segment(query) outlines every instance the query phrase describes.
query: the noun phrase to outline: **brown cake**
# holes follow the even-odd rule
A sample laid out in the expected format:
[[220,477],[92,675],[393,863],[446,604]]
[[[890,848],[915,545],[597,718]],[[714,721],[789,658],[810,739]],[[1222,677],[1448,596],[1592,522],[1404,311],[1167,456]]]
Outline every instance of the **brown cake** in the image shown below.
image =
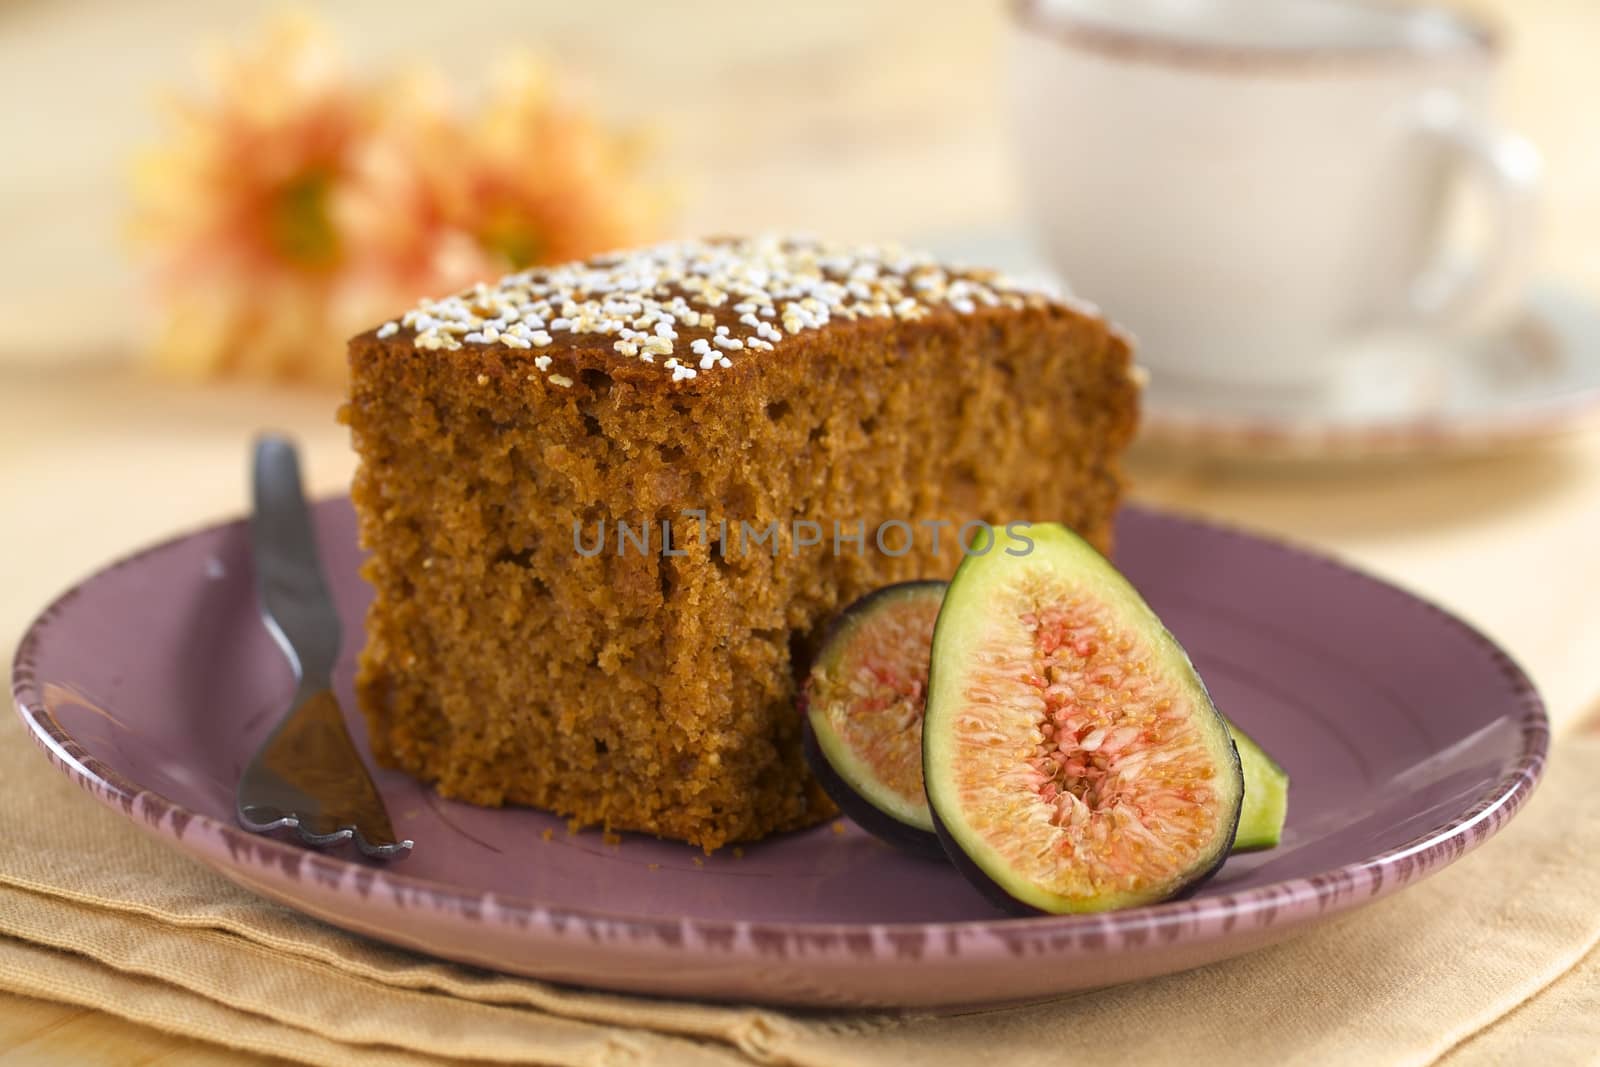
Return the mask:
[[361,462],[353,490],[374,593],[357,685],[377,756],[470,803],[527,803],[569,815],[576,824],[645,831],[711,848],[814,823],[834,813],[802,763],[794,679],[822,625],[845,603],[892,580],[949,576],[977,522],[1062,520],[1104,548],[1120,489],[1117,459],[1135,429],[1137,395],[1127,343],[1090,309],[1061,302],[987,272],[951,270],[904,250],[773,240],[688,242],[522,274],[423,306],[352,341],[348,421]]

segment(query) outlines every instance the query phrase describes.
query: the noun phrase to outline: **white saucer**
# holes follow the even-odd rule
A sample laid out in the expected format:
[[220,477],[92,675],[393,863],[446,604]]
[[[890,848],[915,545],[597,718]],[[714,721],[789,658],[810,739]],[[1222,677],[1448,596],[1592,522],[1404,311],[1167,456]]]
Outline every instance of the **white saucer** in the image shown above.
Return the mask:
[[[1352,353],[1339,381],[1326,388],[1295,393],[1262,393],[1200,386],[1153,372],[1145,397],[1141,443],[1193,453],[1251,459],[1344,459],[1471,452],[1544,442],[1600,422],[1600,307],[1589,297],[1557,282],[1543,281],[1531,287],[1525,310],[1510,326],[1494,334],[1450,343],[1397,337],[1374,339]],[[918,243],[946,259],[1000,268],[1019,277],[1056,281],[1022,237],[993,232],[936,235]]]

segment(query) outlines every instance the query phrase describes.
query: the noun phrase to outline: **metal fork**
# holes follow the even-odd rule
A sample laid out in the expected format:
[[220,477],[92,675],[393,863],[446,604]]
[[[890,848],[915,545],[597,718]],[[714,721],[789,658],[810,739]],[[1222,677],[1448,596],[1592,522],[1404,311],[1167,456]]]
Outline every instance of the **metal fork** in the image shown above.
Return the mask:
[[388,859],[412,849],[413,841],[397,839],[384,803],[351,738],[331,684],[340,643],[340,623],[321,570],[293,443],[281,436],[268,434],[256,440],[253,467],[253,511],[250,525],[257,591],[263,622],[294,667],[298,685],[291,707],[246,767],[236,793],[236,809],[240,824],[254,833],[292,826],[307,845],[322,847],[353,839],[363,854]]

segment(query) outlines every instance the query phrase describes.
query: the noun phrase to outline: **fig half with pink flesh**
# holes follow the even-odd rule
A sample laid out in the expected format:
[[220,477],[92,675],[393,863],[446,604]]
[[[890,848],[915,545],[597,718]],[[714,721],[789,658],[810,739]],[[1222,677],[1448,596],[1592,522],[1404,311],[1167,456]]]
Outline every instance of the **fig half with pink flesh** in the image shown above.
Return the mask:
[[945,858],[935,833],[922,782],[922,723],[931,640],[946,586],[942,581],[919,581],[887,586],[855,602],[835,619],[801,689],[805,756],[814,774],[841,809],[863,828],[896,846],[931,857]]
[[998,903],[1022,910],[1055,913],[1100,911],[1158,902],[1188,891],[1216,871],[1233,845],[1244,795],[1242,767],[1228,728],[1183,649],[1127,580],[1091,546],[1059,524],[1034,524],[1019,536],[998,528],[970,549],[945,594],[933,636],[923,732],[923,778],[936,832],[955,864]]

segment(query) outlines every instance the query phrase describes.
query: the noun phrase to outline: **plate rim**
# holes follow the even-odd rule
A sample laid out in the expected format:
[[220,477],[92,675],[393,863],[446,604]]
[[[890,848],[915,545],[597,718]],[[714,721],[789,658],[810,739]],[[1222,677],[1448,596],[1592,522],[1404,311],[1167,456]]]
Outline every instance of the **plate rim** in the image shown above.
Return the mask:
[[[1167,945],[1228,934],[1245,916],[1265,915],[1258,925],[1296,925],[1295,918],[1333,914],[1378,899],[1443,868],[1491,838],[1522,809],[1536,788],[1547,762],[1551,728],[1544,702],[1527,672],[1492,638],[1434,601],[1315,549],[1218,520],[1127,501],[1119,511],[1253,543],[1403,597],[1461,633],[1486,654],[1506,682],[1517,707],[1521,751],[1498,778],[1455,815],[1391,849],[1320,872],[1216,896],[1182,899],[1111,912],[888,923],[842,923],[655,916],[553,906],[535,899],[424,878],[246,831],[232,823],[193,811],[129,780],[82,748],[45,706],[35,672],[36,653],[62,610],[92,583],[189,540],[249,521],[242,516],[199,524],[99,566],[53,599],[25,629],[12,662],[13,704],[32,737],[53,764],[115,812],[210,866],[293,872],[306,865],[312,877],[365,884],[364,906],[383,900],[428,900],[435,911],[471,915],[521,936],[574,944],[647,939],[680,952],[716,946],[721,959],[790,954],[869,935],[874,946],[908,937],[942,940],[953,958],[977,959],[1029,953],[1111,955],[1153,939]],[[193,825],[209,831],[232,857],[193,844],[186,830]],[[347,504],[348,493],[317,497],[314,511]]]

